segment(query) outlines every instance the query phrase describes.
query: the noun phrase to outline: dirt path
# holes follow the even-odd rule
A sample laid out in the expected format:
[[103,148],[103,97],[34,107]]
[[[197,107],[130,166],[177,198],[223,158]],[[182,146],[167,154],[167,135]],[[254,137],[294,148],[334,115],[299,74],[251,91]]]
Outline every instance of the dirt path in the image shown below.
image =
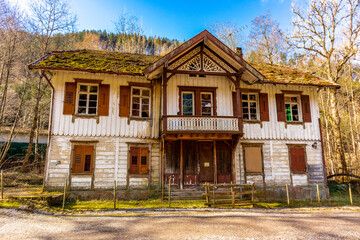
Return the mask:
[[78,216],[74,217],[68,216],[50,216],[0,209],[0,239],[122,239],[239,239],[243,238],[248,239],[360,239],[360,212],[340,210],[310,213],[302,212],[255,210],[229,211],[178,211],[136,212],[136,216],[125,216],[134,213],[118,212],[118,216]]

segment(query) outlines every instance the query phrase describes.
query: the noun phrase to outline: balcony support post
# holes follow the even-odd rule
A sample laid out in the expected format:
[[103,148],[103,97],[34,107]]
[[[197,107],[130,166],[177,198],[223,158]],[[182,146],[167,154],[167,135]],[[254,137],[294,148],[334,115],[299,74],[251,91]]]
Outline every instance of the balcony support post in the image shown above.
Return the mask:
[[184,176],[183,172],[184,174],[183,167],[183,140],[180,140],[180,175],[179,179],[180,185],[180,189],[183,189],[184,185],[183,187],[184,180]]
[[166,65],[163,69],[162,83],[163,85],[163,115],[162,113],[163,119],[163,132],[166,132],[167,130],[167,96],[167,80],[168,82],[167,75],[167,67]]

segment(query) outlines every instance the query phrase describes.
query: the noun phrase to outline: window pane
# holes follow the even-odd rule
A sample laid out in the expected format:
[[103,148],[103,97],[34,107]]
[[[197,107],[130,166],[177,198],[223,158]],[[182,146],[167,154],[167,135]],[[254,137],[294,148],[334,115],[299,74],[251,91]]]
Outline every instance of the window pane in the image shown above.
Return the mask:
[[242,100],[248,100],[248,95],[244,94],[242,94]]
[[133,90],[132,94],[135,95],[140,95],[140,89],[134,88],[133,89]]
[[291,102],[297,102],[297,100],[298,102],[297,97],[291,97]]
[[132,116],[139,116],[139,110],[133,110],[132,112]]
[[85,101],[79,101],[79,107],[85,107],[87,102]]
[[250,113],[255,113],[256,115],[256,108],[250,108]]
[[142,116],[140,117],[149,117],[149,111],[142,111]]
[[211,107],[203,107],[202,110],[202,114],[205,115],[211,115]]
[[257,120],[257,118],[256,114],[251,114],[250,117],[251,115],[251,120]]
[[285,104],[286,118],[287,121],[291,121],[292,120],[290,108],[290,104]]
[[211,94],[202,94],[202,100],[206,100],[211,101]]
[[247,108],[243,108],[243,113],[248,113],[249,111],[249,109]]
[[87,92],[88,86],[86,85],[80,85],[80,92]]
[[148,90],[143,89],[142,92],[142,96],[150,96],[150,91]]
[[86,108],[80,107],[78,109],[78,113],[86,113]]
[[133,103],[140,103],[140,98],[138,97],[133,97]]
[[90,96],[90,100],[92,100],[96,101],[97,99],[97,95],[91,94]]
[[132,156],[131,164],[133,165],[137,165],[137,156]]
[[96,114],[96,108],[89,108],[88,113],[89,114]]
[[249,120],[249,115],[244,113],[243,115],[243,119],[248,120]]
[[98,86],[90,86],[90,92],[93,93],[95,92],[96,93],[98,89]]
[[243,107],[248,107],[248,102],[242,102]]
[[183,109],[183,115],[193,115],[193,108],[191,107],[186,107],[186,105]]
[[212,106],[211,102],[202,102],[202,107],[211,107]]
[[256,95],[251,94],[250,96],[249,94],[249,100],[254,100],[252,101],[256,100]]
[[250,107],[256,108],[256,102],[250,102]]
[[91,163],[91,155],[85,155],[85,160],[84,171],[90,171]]
[[147,164],[147,157],[146,156],[142,156],[141,159],[141,165],[145,166],[144,165],[146,166]]
[[86,102],[87,98],[87,94],[80,94],[79,97],[80,100],[85,100]]
[[89,103],[89,107],[96,107],[97,106],[97,102],[95,101],[90,101]]
[[140,104],[135,104],[135,103],[132,105],[132,109],[135,110],[139,110],[140,108]]
[[142,110],[147,110],[148,112],[149,108],[149,105],[142,105]]
[[142,104],[149,104],[149,99],[147,98],[143,98],[142,100]]

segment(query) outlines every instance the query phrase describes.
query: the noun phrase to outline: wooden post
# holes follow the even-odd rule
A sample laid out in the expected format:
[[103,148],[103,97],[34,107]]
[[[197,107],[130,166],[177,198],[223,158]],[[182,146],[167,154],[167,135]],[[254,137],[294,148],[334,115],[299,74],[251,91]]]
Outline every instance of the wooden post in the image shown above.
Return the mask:
[[288,188],[288,184],[286,184],[286,188],[287,198],[287,204],[289,207],[290,203],[289,192]]
[[205,187],[206,201],[207,205],[209,202],[209,198],[208,194],[209,194],[207,183],[205,183],[204,186]]
[[1,170],[1,199],[3,199],[3,170]]
[[114,210],[116,210],[116,180],[114,180],[114,185],[113,196],[114,206]]
[[183,178],[184,178],[183,171],[183,140],[180,140],[180,180],[179,178],[180,182],[180,189],[183,189],[183,181],[184,183]]
[[254,208],[255,203],[255,199],[253,198],[255,198],[254,193],[254,183],[252,183],[252,203]]
[[165,166],[164,168],[165,160],[165,141],[163,137],[162,140],[162,157],[161,162],[162,160],[161,169],[161,180],[162,196],[162,200],[164,200],[164,191],[165,179],[164,172]]
[[320,196],[319,192],[319,188],[318,184],[316,184],[317,190],[317,197],[319,206],[321,206]]
[[350,201],[351,205],[353,205],[352,192],[351,187],[351,183],[349,183],[349,193]]
[[171,178],[169,178],[169,182],[168,197],[168,206],[170,209],[171,201]]
[[231,182],[231,187],[232,201],[232,206],[234,209],[235,205],[235,194],[233,190],[232,181]]
[[217,184],[217,164],[216,149],[216,140],[214,140],[213,143],[213,158],[214,174],[214,183]]
[[215,207],[215,184],[213,184],[213,207]]
[[66,195],[67,185],[67,178],[65,178],[64,190],[63,197],[62,210],[64,210],[65,206]]

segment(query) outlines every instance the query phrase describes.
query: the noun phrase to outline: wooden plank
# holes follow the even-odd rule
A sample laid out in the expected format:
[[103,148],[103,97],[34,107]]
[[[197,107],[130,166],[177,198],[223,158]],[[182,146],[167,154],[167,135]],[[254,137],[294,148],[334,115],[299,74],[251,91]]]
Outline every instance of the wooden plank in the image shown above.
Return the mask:
[[180,189],[183,189],[184,177],[184,173],[183,175],[184,171],[183,166],[184,166],[183,159],[183,140],[180,140]]

